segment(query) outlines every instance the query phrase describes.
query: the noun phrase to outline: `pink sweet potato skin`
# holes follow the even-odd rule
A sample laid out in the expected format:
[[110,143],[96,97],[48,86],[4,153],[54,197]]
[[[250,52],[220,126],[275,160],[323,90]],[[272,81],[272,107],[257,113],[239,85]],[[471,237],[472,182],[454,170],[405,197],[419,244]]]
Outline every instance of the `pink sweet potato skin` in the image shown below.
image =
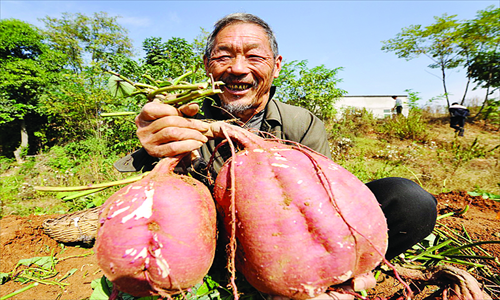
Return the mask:
[[213,261],[216,241],[216,216],[215,205],[208,189],[201,183],[189,177],[171,174],[168,166],[161,172],[161,166],[157,166],[154,171],[142,180],[124,187],[106,201],[100,215],[101,223],[96,240],[95,250],[98,262],[105,275],[119,290],[139,297],[153,295],[171,295],[187,289],[202,281]]
[[[318,171],[304,153],[289,146],[273,142],[260,141],[257,145],[250,143],[244,143],[245,150],[238,152],[234,158],[236,183],[234,188],[236,207],[237,268],[254,287],[264,293],[289,297],[293,299],[308,299],[325,292],[329,286],[339,284],[357,275],[369,272],[380,263],[387,246],[387,227],[385,218],[379,205],[371,191],[351,173],[322,155],[308,152],[320,166],[330,183],[333,199],[328,196],[324,185],[318,176]],[[216,201],[222,207],[227,233],[231,222],[230,206],[231,202],[230,165],[227,161],[216,179],[214,194]]]

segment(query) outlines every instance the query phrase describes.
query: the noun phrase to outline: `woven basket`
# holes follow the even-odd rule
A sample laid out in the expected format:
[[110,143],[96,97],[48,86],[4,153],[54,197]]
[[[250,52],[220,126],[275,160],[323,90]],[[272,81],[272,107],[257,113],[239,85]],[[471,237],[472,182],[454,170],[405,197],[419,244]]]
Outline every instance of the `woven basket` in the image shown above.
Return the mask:
[[44,232],[49,236],[59,242],[66,243],[76,243],[80,242],[85,243],[92,243],[97,235],[100,207],[97,207],[64,215],[54,219],[48,219],[44,221],[43,226]]

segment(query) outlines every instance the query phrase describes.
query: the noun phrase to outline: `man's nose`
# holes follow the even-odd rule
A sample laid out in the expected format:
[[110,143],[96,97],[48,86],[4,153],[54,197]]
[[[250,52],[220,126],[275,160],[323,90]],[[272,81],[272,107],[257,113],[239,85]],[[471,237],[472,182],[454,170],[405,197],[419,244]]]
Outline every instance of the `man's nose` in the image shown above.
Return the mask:
[[230,67],[230,72],[236,75],[239,75],[249,73],[248,62],[244,56],[239,56],[239,55],[234,58]]

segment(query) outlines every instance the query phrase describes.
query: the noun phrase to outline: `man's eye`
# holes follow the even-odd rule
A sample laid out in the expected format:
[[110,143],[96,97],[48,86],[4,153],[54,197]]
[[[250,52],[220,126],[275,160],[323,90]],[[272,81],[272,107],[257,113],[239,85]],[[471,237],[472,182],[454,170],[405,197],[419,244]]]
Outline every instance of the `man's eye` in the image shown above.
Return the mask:
[[227,61],[228,61],[232,58],[230,56],[226,55],[224,56],[220,56],[213,58],[214,60],[222,62]]
[[256,55],[249,55],[247,59],[251,61],[260,61],[264,60],[264,58],[260,56]]

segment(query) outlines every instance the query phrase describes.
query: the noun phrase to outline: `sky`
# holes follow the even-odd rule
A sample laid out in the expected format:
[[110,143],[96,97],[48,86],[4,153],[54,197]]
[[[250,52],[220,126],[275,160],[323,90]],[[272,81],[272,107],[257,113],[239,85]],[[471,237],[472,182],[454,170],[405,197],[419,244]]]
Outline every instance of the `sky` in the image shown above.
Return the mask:
[[[18,1],[0,0],[0,19],[15,18],[42,28],[44,24],[39,19],[49,16],[60,18],[64,12],[84,14],[90,16],[97,12],[105,11],[110,16],[119,16],[118,23],[128,30],[129,37],[133,40],[135,51],[140,56],[143,41],[149,37],[161,37],[164,42],[173,37],[183,38],[190,42],[201,33],[201,28],[211,31],[215,22],[221,17],[234,12],[243,12],[255,14],[270,24],[277,37],[280,53],[286,61],[307,60],[310,68],[321,65],[331,69],[342,67],[338,74],[341,81],[338,86],[347,91],[348,95],[407,95],[407,89],[417,92],[421,99],[420,105],[429,104],[428,100],[444,94],[439,70],[427,68],[432,61],[424,56],[408,61],[398,57],[393,53],[380,50],[384,41],[395,37],[402,29],[411,25],[432,25],[435,16],[456,15],[458,19],[474,19],[478,10],[483,10],[489,6],[500,7],[500,0],[424,1],[395,0],[389,1],[368,0],[362,1],[258,1],[169,1],[163,0],[149,1],[119,0],[101,1],[95,0],[65,1]],[[451,101],[461,101],[466,83],[465,73],[459,69],[447,71],[447,85]],[[468,91],[468,99],[484,99],[484,90]],[[445,106],[444,101],[434,101],[432,106]]]

